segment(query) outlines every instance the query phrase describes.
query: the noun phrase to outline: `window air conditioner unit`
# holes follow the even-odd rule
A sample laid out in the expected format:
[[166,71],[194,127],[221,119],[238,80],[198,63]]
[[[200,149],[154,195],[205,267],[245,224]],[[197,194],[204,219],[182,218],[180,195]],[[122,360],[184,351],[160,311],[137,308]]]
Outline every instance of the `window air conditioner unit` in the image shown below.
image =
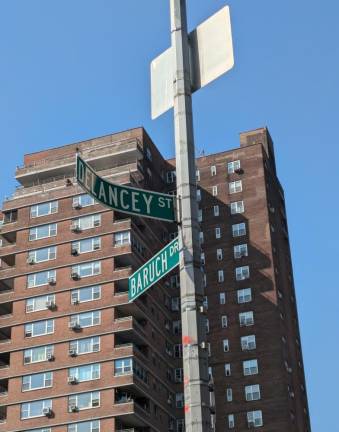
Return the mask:
[[56,305],[54,301],[53,300],[49,300],[47,301],[46,302],[46,307],[50,310],[54,310],[56,307]]
[[70,405],[70,411],[73,412],[78,412],[79,410],[78,406],[74,404]]
[[69,324],[69,328],[75,331],[80,330],[81,330],[81,326],[79,322],[75,322],[71,321]]
[[47,360],[50,361],[54,361],[55,360],[55,356],[51,353],[48,353],[47,356]]
[[73,223],[71,226],[71,230],[74,232],[81,232],[81,228],[79,224],[77,223]]
[[78,305],[79,304],[79,300],[77,298],[73,298],[72,300],[72,304],[74,305]]
[[34,306],[32,305],[27,305],[26,308],[26,312],[32,312],[34,310]]
[[82,206],[80,202],[78,201],[74,201],[73,206],[74,209],[78,209],[77,210],[82,208]]
[[95,250],[99,250],[100,249],[100,245],[99,244],[95,244],[93,248]]
[[30,331],[26,331],[25,334],[26,337],[31,337],[32,336],[32,332]]
[[77,355],[77,351],[74,349],[70,349],[69,352],[69,356],[74,357],[78,356]]
[[27,263],[31,265],[35,264],[35,259],[32,257],[28,257],[27,259]]
[[51,417],[53,414],[52,409],[50,408],[43,408],[43,415],[47,417]]
[[71,254],[74,256],[78,255],[79,253],[78,249],[76,248],[72,248],[71,250]]
[[55,285],[56,283],[56,279],[54,277],[50,277],[49,279],[48,277],[48,283],[51,285]]
[[25,357],[24,358],[24,363],[31,363],[31,357],[29,356]]
[[68,379],[68,383],[71,384],[76,384],[78,383],[78,379],[74,376],[69,376]]
[[243,173],[243,169],[242,168],[238,168],[233,171],[238,174],[242,174]]
[[72,272],[71,274],[71,278],[75,280],[81,279],[80,278],[80,276],[78,272]]
[[207,343],[205,342],[203,342],[200,344],[201,348],[202,349],[207,349]]

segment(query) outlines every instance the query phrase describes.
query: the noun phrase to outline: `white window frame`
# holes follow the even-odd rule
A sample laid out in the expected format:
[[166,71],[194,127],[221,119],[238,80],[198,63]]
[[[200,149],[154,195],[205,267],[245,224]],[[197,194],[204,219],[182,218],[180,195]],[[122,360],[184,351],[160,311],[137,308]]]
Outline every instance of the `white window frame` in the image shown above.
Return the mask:
[[247,412],[247,419],[248,427],[250,428],[254,427],[255,428],[263,426],[263,420],[262,411],[260,410],[257,410],[253,411]]
[[175,182],[176,178],[176,172],[175,170],[171,170],[171,171],[166,172],[166,182],[167,184],[171,184]]
[[242,304],[251,302],[253,298],[252,297],[252,289],[250,288],[246,288],[238,290],[237,291],[237,300],[238,304]]
[[216,239],[220,239],[221,237],[221,228],[219,227],[215,227],[215,237]]
[[235,272],[236,281],[240,281],[245,280],[250,278],[250,273],[249,266],[239,266],[241,267],[236,267]]
[[[100,352],[101,346],[101,341],[100,336],[93,336],[87,338],[71,340],[69,344],[69,349],[71,350],[75,350],[75,351],[78,356],[80,355],[93,353],[98,352]],[[88,341],[90,341],[90,346],[91,350],[87,351],[80,352],[79,350],[79,346],[84,342],[87,344]],[[94,347],[98,347],[95,350]]]
[[[72,304],[77,303],[84,303],[94,301],[101,299],[101,285],[94,285],[92,286],[84,287],[77,289],[71,290],[71,302]],[[81,299],[81,293],[83,293],[88,291],[90,290],[91,292],[91,298],[84,300]]]
[[[55,237],[57,234],[57,223],[52,223],[50,224],[41,225],[34,227],[30,228],[29,233],[29,241],[35,241],[46,238]],[[45,235],[38,236],[39,229],[44,227],[48,227],[48,233],[49,234]]]
[[246,351],[255,350],[256,348],[256,339],[255,335],[245,335],[247,336],[242,336],[240,339],[242,351]]
[[226,363],[225,362],[224,367],[225,376],[231,376],[231,365],[230,363]]
[[232,194],[242,192],[243,188],[242,187],[242,180],[237,180],[230,182],[228,186],[229,186],[229,194]]
[[[78,254],[82,254],[97,251],[95,250],[100,250],[101,246],[101,238],[98,236],[94,237],[88,238],[72,242],[71,246],[72,250],[76,250]],[[91,245],[88,249],[82,250],[82,246],[89,244]]]
[[218,248],[216,252],[218,262],[219,260],[220,262],[223,258],[223,250],[220,248]]
[[[29,323],[25,324],[24,329],[25,338],[29,338],[43,336],[51,334],[55,333],[54,332],[54,320],[52,319],[48,319],[46,320],[42,320],[31,323]],[[37,324],[42,324],[40,323],[45,323],[45,332],[35,334],[35,333],[34,329]]]
[[[56,270],[52,269],[52,270],[43,271],[29,274],[27,277],[27,288],[33,288],[41,286],[48,285],[49,284],[49,280],[52,279],[56,280]],[[46,275],[46,279],[47,280],[42,283],[38,283],[37,284],[36,279],[38,275],[44,275],[42,274]]]
[[[22,392],[39,390],[40,389],[49,388],[53,387],[53,372],[51,371],[45,371],[47,372],[37,373],[35,374],[22,376]],[[43,376],[43,382],[45,385],[37,387],[32,387],[32,377],[37,376],[39,375]],[[27,380],[28,382],[28,386],[26,389],[24,381]],[[49,381],[51,383],[47,385],[46,385]]]
[[245,210],[244,201],[242,200],[238,201],[232,202],[231,201],[230,206],[231,215],[244,213]]
[[249,359],[251,360],[247,360],[243,361],[243,375],[246,376],[257,375],[259,371],[258,368],[258,363],[257,359]]
[[[133,359],[132,357],[128,357],[124,358],[114,359],[114,375],[115,377],[129,375],[133,374],[133,368],[134,364]],[[120,362],[122,366],[119,366],[119,372],[117,372],[117,369],[116,362]]]
[[[41,203],[39,203],[30,207],[30,217],[31,219],[39,217],[45,216],[59,212],[58,211],[58,201],[56,200],[54,201],[47,202]],[[39,214],[39,208],[41,208],[47,205],[48,205],[49,209],[48,209],[47,213],[41,214]],[[33,213],[36,213],[34,216]]]
[[243,257],[247,257],[248,255],[248,247],[247,243],[243,243],[245,244],[234,245],[233,249],[234,257],[235,259],[239,259]]
[[117,232],[113,234],[113,243],[114,247],[120,247],[122,246],[131,244],[131,233],[129,230],[125,230],[123,231]]
[[[85,193],[85,194],[78,195],[73,197],[72,204],[73,207],[80,206],[81,208],[90,206],[95,204],[95,202],[94,198],[90,195]],[[85,198],[89,200],[89,201],[87,204],[86,202],[82,202]]]
[[[20,416],[21,420],[23,420],[40,417],[44,417],[43,411],[46,407],[52,409],[52,400],[50,399],[46,399],[44,400],[40,400],[27,402],[25,403],[21,403],[20,412]],[[41,404],[41,413],[40,413],[36,415],[29,415],[29,411],[31,411],[31,407],[34,405],[38,405]],[[23,407],[26,405],[28,408],[28,414],[27,416],[23,416]]]
[[253,311],[247,311],[239,313],[239,321],[240,327],[243,327],[250,326],[254,325],[254,315]]
[[246,227],[246,223],[244,222],[240,222],[242,223],[234,224],[232,226],[232,236],[234,237],[238,237],[246,235],[247,232]]
[[[82,216],[73,220],[72,223],[73,226],[78,226],[82,232],[83,231],[101,226],[101,214],[97,213],[97,214]],[[87,221],[89,222],[87,226]]]
[[[55,303],[55,294],[46,294],[48,295],[36,296],[38,297],[33,297],[26,299],[26,313],[31,313],[43,310],[47,310],[48,308],[48,302]],[[42,305],[38,306],[37,305],[37,301],[41,300]]]
[[198,211],[198,222],[202,222],[203,220],[203,213],[202,209],[199,208]]
[[219,304],[226,304],[226,292],[222,292],[220,293],[219,294]]
[[[85,382],[92,381],[100,379],[101,375],[101,364],[99,363],[96,363],[92,364],[88,364],[75,366],[68,369],[68,377],[75,377],[78,383],[79,382]],[[81,378],[81,371],[87,369],[87,367],[90,371],[90,377],[89,379],[85,379]]]
[[[90,277],[98,275],[102,274],[101,273],[101,261],[94,261],[90,262],[82,263],[72,266],[71,270],[71,274],[77,274],[82,278]],[[91,273],[89,274],[82,274],[82,272],[86,270],[83,269],[90,269]]]
[[[45,262],[56,259],[57,255],[57,247],[55,246],[51,246],[49,247],[41,248],[29,251],[28,254],[28,260],[33,260],[35,264],[36,263]],[[40,252],[44,252],[46,251],[47,253],[47,258],[43,259],[39,259],[38,257]]]
[[233,429],[235,426],[235,421],[234,414],[228,414],[228,427],[229,429]]
[[[101,324],[101,312],[100,310],[97,310],[93,311],[85,312],[73,315],[70,316],[70,323],[77,323],[83,328],[93,327]],[[89,318],[91,322],[92,323],[84,325],[81,320],[86,320]]]
[[[25,349],[23,353],[23,357],[24,361],[22,362],[26,365],[27,364],[41,363],[40,362],[48,361],[48,355],[53,355],[54,353],[54,346],[52,345],[47,345],[43,346],[39,346],[31,348]],[[41,350],[44,349],[44,357],[40,360],[38,360],[32,361],[33,357],[33,352],[36,351]],[[25,361],[30,357],[30,361]]]
[[[81,425],[87,424],[89,427],[89,429],[85,432],[100,432],[100,420],[92,420],[88,421],[84,421],[76,423],[69,424],[67,427],[67,432],[79,432],[78,430],[78,426]],[[83,432],[83,428],[82,431]]]
[[227,315],[222,315],[221,318],[221,327],[223,328],[227,328],[228,326],[228,320]]
[[233,174],[235,171],[236,170],[241,168],[240,160],[234,160],[236,161],[232,161],[228,162],[227,166],[227,170],[228,174]]
[[220,212],[219,205],[214,205],[213,208],[213,213],[215,217],[219,216]]
[[218,187],[219,186],[215,185],[213,186],[212,187],[212,196],[217,196],[218,194]]
[[226,401],[228,402],[232,402],[233,400],[233,393],[232,388],[228,387],[227,389],[226,387]]
[[249,402],[249,401],[253,401],[260,400],[261,398],[260,384],[254,384],[253,385],[249,385],[245,386],[244,393],[245,391],[245,400]]
[[218,270],[218,281],[219,283],[223,283],[224,281],[224,271],[222,270]]
[[229,352],[230,350],[230,348],[229,339],[224,339],[223,342],[223,352]]
[[196,192],[196,196],[197,202],[200,202],[201,200],[201,189],[197,188]]
[[[100,391],[95,390],[93,391],[85,392],[76,394],[72,394],[68,396],[68,412],[72,412],[71,407],[72,405],[76,405],[78,410],[78,411],[82,411],[90,409],[98,408],[100,407],[101,399],[100,401],[101,397]],[[90,405],[82,407],[79,403],[79,401],[83,396],[89,397],[89,401]],[[97,404],[94,404],[95,401],[98,401]]]
[[198,169],[196,169],[196,181],[200,181],[200,170]]
[[216,176],[216,171],[217,173],[216,166],[217,165],[213,165],[210,167],[211,175],[212,176]]

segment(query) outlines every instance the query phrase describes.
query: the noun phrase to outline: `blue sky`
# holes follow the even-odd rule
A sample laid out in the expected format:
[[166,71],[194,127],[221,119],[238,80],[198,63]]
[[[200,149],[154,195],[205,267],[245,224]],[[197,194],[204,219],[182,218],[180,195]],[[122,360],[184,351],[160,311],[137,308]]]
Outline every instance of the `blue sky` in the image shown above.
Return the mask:
[[[274,140],[279,177],[285,189],[307,383],[313,431],[324,432],[337,430],[338,372],[335,362],[339,355],[338,334],[338,280],[336,276],[338,200],[338,167],[339,145],[336,127],[339,119],[338,99],[339,55],[338,2],[329,0],[318,2],[312,0],[258,1],[228,0],[231,9],[235,52],[235,66],[232,71],[194,95],[194,120],[197,151],[215,152],[239,146],[238,132],[267,125]],[[149,64],[152,59],[169,46],[169,0],[146,0],[71,0],[46,1],[42,0],[5,0],[0,3],[0,127],[1,135],[0,200],[11,193],[15,186],[13,175],[16,166],[22,163],[23,154],[143,125],[166,157],[174,156],[172,111],[154,121],[150,120]],[[222,0],[188,0],[189,27],[193,28],[225,4]]]

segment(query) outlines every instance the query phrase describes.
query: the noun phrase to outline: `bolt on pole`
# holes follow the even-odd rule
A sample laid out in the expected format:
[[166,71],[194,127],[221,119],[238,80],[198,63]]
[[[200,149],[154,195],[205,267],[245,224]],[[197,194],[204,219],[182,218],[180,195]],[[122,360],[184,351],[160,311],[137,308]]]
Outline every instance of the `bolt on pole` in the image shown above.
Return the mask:
[[171,37],[174,59],[174,122],[176,157],[177,194],[180,205],[178,205],[178,218],[180,222],[178,226],[178,233],[180,248],[180,255],[179,260],[180,274],[182,332],[185,405],[185,432],[205,432],[210,430],[210,417],[208,383],[208,353],[205,344],[206,330],[206,318],[202,312],[203,296],[204,290],[200,265],[200,249],[199,238],[198,209],[196,197],[196,173],[193,128],[189,50],[187,29],[186,6],[185,0],[170,0],[171,26]]

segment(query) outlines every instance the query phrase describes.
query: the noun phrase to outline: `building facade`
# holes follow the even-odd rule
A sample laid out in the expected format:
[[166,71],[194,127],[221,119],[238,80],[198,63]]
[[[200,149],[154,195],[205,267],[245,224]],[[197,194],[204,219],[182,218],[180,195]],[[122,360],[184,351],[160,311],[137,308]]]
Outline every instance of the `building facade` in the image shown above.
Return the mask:
[[[116,134],[27,155],[15,174],[20,186],[3,204],[0,257],[0,431],[69,432],[129,431],[140,432],[184,430],[184,409],[180,313],[180,284],[175,271],[131,304],[127,302],[128,277],[176,235],[176,226],[159,221],[123,215],[97,204],[77,186],[74,176],[76,150],[102,176],[113,182],[164,192],[175,193],[175,161],[164,159],[143,129],[139,128]],[[197,159],[197,178],[201,239],[201,261],[204,274],[210,372],[211,418],[215,431],[257,429],[264,431],[310,431],[308,411],[283,192],[276,175],[272,141],[266,128],[240,134],[240,148]]]

